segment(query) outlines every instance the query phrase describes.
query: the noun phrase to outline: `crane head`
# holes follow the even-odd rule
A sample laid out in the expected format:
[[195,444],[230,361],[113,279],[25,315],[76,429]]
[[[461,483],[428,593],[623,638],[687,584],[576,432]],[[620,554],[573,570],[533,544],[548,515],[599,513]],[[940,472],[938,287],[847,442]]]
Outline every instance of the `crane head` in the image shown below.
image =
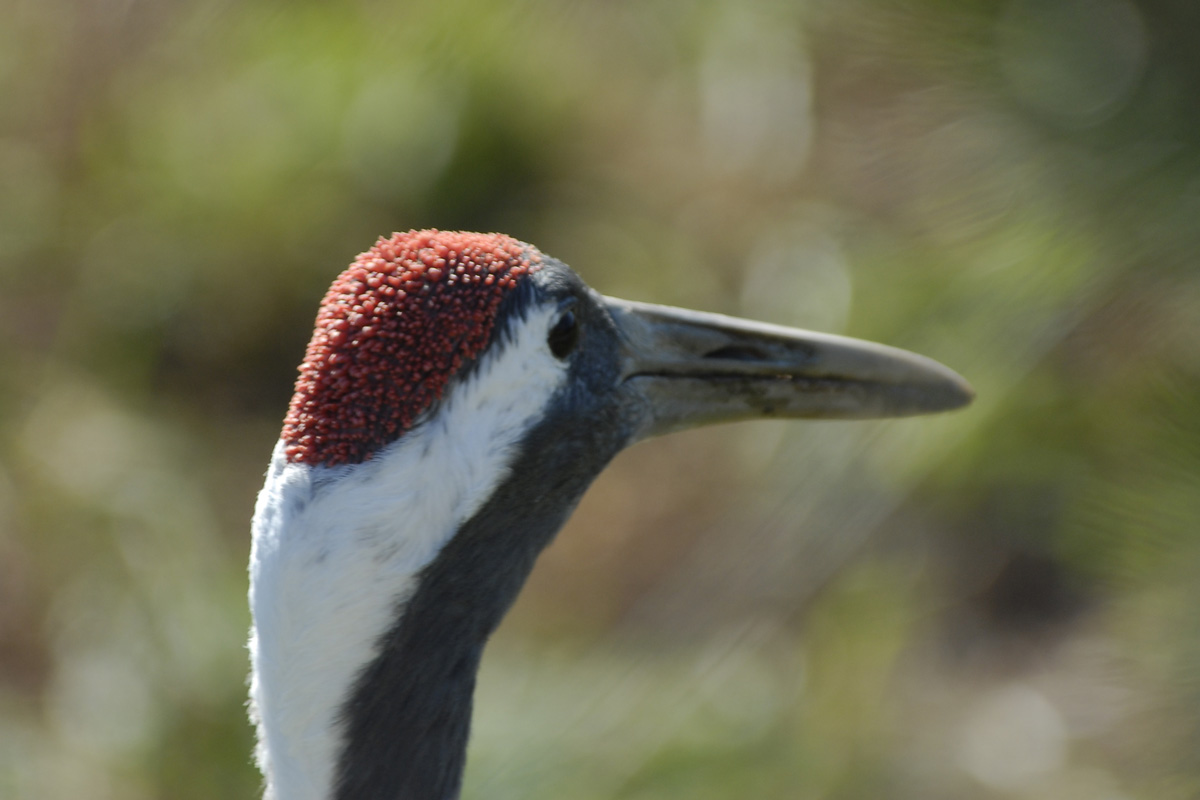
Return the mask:
[[426,230],[383,237],[335,280],[322,303],[282,434],[291,462],[330,466],[363,462],[431,415],[451,384],[469,379],[485,350],[494,355],[519,336],[541,338],[540,352],[529,353],[545,370],[527,369],[531,385],[520,394],[529,408],[539,410],[557,393],[583,421],[598,415],[617,424],[609,432],[622,442],[695,425],[758,417],[862,418],[912,415],[956,408],[971,400],[971,390],[957,374],[929,359],[882,345],[698,312],[607,298],[591,290],[567,266],[508,236]]
[[253,613],[251,699],[259,736],[259,760],[272,798],[454,798],[461,778],[475,677],[484,645],[519,591],[535,562],[590,484],[616,453],[640,439],[697,425],[752,418],[860,418],[910,415],[953,409],[970,401],[972,391],[958,374],[928,358],[873,343],[599,295],[562,263],[504,235],[413,231],[378,241],[335,280],[321,305],[253,522],[250,601]]

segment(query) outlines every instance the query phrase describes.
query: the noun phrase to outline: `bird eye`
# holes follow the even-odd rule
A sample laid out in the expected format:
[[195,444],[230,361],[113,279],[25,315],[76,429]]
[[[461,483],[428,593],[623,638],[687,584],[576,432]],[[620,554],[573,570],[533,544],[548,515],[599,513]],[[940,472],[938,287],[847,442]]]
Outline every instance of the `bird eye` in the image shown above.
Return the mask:
[[576,316],[573,311],[568,309],[560,315],[549,332],[547,342],[552,353],[556,358],[565,359],[575,348],[579,339],[579,328]]

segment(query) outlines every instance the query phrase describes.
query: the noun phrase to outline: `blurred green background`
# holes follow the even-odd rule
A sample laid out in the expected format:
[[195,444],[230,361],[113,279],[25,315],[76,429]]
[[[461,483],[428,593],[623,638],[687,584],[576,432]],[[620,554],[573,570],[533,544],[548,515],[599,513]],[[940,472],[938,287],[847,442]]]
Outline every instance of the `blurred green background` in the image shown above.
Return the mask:
[[320,296],[333,276],[378,235],[420,226],[504,231],[566,261],[603,293],[847,333],[918,350],[959,369],[979,392],[972,408],[946,417],[876,423],[750,423],[662,438],[621,455],[550,550],[484,658],[466,798],[831,798],[1165,800],[1200,797],[1200,71],[1200,6],[1190,0],[660,0],[372,2],[0,0],[0,798],[186,799],[258,795],[244,702],[248,520]]

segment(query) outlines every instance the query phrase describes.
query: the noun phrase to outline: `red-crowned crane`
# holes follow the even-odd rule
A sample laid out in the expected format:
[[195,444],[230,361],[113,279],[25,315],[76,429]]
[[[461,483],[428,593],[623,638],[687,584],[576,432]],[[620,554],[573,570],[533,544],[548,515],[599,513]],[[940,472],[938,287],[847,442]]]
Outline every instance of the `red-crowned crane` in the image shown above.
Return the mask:
[[324,298],[254,515],[251,563],[251,712],[259,734],[257,756],[270,800],[453,800],[460,790],[477,671],[485,644],[518,593],[535,562],[595,478],[616,453],[640,439],[703,424],[762,417],[859,418],[912,415],[956,408],[970,401],[972,391],[958,374],[923,356],[863,341],[600,296],[564,264],[504,235],[428,231],[382,238],[336,279]]

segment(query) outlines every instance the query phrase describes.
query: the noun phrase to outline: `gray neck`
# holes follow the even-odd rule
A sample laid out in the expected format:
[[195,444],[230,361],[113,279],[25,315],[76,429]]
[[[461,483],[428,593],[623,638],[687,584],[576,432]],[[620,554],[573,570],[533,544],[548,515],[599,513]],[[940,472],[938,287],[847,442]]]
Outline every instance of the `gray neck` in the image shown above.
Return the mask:
[[378,655],[360,675],[343,710],[344,744],[336,769],[335,798],[346,800],[454,800],[460,792],[476,676],[484,645],[514,600],[542,549],[550,542],[588,486],[624,442],[611,435],[568,435],[550,419],[529,433],[509,476],[422,572],[417,590],[402,608],[396,623],[381,640]]

